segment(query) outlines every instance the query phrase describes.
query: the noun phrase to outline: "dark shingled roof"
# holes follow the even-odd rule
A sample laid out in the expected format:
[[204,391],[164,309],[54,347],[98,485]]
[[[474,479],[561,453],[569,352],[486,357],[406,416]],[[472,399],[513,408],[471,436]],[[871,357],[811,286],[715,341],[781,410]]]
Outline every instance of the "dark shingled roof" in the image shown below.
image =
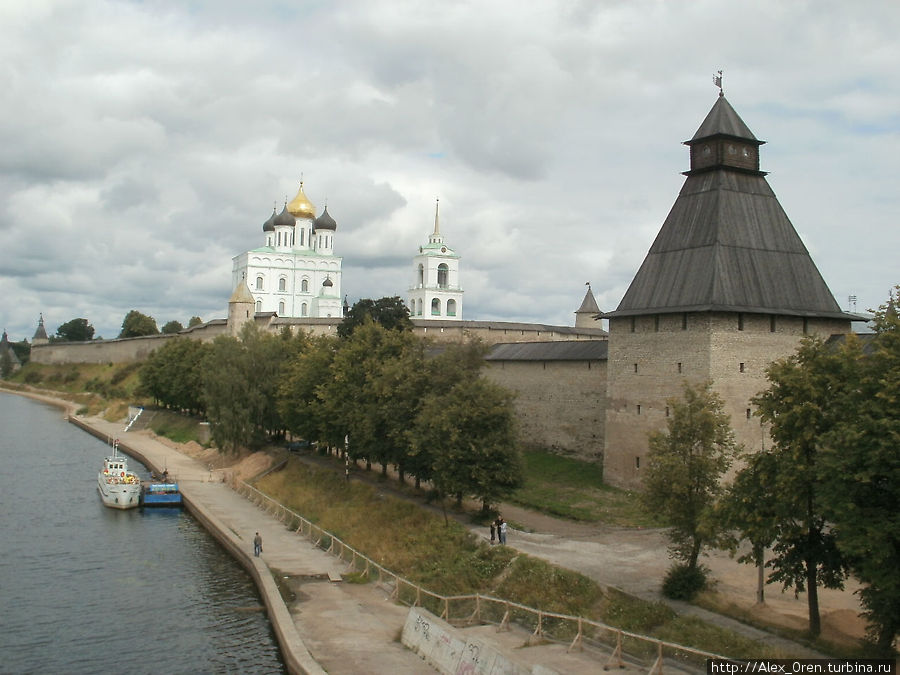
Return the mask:
[[495,344],[484,359],[490,361],[587,361],[606,360],[608,356],[608,342],[604,340],[579,340],[575,341],[562,341],[507,343]]
[[[768,183],[763,172],[732,169],[721,165],[707,171],[688,175],[678,197],[641,266],[617,309],[604,315],[608,317],[677,312],[724,311],[851,319],[857,318],[842,312]],[[724,98],[720,97],[694,138],[725,134],[755,141],[754,137]]]

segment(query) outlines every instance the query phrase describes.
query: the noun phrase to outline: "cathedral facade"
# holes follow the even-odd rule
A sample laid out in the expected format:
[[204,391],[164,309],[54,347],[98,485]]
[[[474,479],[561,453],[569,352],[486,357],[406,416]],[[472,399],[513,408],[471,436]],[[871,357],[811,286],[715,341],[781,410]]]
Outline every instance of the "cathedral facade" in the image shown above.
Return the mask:
[[342,259],[334,254],[335,237],[337,225],[326,207],[317,218],[315,208],[305,194],[302,181],[297,194],[277,215],[275,209],[262,226],[264,245],[233,257],[232,288],[236,289],[244,282],[253,298],[255,313],[273,313],[280,317],[317,318],[342,316],[341,287]]

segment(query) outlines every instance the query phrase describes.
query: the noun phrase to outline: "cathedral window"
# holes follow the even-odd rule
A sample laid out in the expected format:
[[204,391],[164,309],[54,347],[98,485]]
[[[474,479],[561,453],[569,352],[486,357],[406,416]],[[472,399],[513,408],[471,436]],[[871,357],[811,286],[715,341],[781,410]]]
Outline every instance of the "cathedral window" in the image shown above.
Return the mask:
[[263,290],[263,278],[261,275],[256,277],[256,290]]
[[418,264],[418,272],[417,283],[418,287],[424,287],[424,268],[422,264]]
[[261,300],[257,300],[255,306],[255,311],[257,312],[261,312],[262,310],[262,305]]
[[305,244],[305,229],[301,229],[300,232],[301,235],[300,240],[300,246],[304,246]]
[[308,292],[309,288],[309,284],[308,279],[304,278],[301,282],[301,292],[305,293]]
[[284,301],[280,301],[278,307],[279,307],[278,312],[279,316],[283,316],[285,312],[285,305]]
[[420,298],[417,302],[417,315],[421,316],[423,311],[422,305],[422,301]]
[[437,298],[433,298],[431,304],[431,315],[441,315],[441,301]]
[[284,292],[286,289],[286,280],[284,277],[280,277],[282,278],[279,278],[279,291]]
[[437,283],[440,288],[448,288],[449,272],[449,268],[446,263],[442,263],[438,266],[437,275]]
[[448,316],[456,316],[456,301],[452,299],[447,301],[447,312]]
[[302,303],[301,308],[301,316],[307,316],[308,308],[308,307],[307,303]]

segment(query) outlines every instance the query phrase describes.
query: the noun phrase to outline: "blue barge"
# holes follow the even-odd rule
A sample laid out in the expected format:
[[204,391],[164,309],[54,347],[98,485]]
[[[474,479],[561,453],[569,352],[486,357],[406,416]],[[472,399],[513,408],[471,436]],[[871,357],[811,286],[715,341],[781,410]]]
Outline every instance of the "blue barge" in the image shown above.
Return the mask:
[[161,506],[170,507],[182,505],[182,496],[180,492],[178,484],[174,482],[153,482],[143,484],[141,500],[142,506]]

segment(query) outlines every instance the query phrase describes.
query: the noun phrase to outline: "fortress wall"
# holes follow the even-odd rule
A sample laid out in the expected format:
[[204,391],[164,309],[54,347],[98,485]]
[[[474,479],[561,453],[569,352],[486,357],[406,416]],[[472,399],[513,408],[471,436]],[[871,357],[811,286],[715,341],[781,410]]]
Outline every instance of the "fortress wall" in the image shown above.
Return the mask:
[[591,461],[602,462],[605,430],[606,386],[606,361],[489,361],[484,372],[488,379],[515,392],[517,396],[514,402],[521,435],[526,442]]

